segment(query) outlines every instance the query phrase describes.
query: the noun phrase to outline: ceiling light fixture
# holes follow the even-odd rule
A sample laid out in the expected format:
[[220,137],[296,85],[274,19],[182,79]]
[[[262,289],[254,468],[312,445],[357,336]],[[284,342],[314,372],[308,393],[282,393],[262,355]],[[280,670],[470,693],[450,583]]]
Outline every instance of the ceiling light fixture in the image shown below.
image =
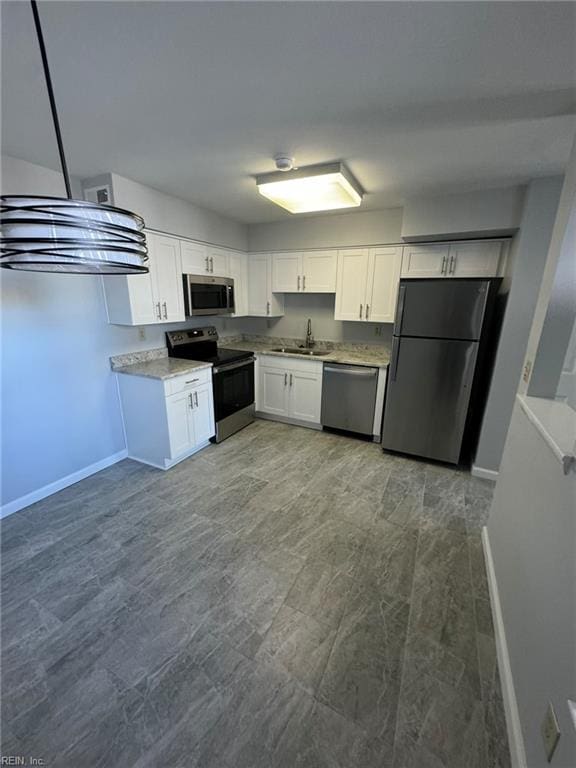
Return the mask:
[[363,192],[357,181],[341,162],[311,166],[285,171],[280,171],[257,176],[256,181],[260,194],[292,213],[300,213],[356,207],[361,204]]
[[91,274],[148,273],[146,239],[143,231],[144,221],[139,215],[121,209],[73,199],[41,25],[36,0],[31,0],[32,8],[66,190],[67,198],[21,195],[4,195],[0,197],[0,221],[2,228],[0,239],[0,267],[19,270]]

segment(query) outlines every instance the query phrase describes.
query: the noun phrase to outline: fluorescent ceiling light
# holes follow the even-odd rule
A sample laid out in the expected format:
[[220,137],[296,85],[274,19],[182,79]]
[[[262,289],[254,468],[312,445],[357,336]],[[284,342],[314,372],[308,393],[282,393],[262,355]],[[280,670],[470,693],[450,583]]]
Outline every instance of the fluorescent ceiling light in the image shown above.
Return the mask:
[[259,176],[256,179],[259,193],[273,202],[292,213],[303,213],[360,206],[362,199],[362,190],[354,178],[341,162],[322,165],[310,166],[286,172],[276,172]]

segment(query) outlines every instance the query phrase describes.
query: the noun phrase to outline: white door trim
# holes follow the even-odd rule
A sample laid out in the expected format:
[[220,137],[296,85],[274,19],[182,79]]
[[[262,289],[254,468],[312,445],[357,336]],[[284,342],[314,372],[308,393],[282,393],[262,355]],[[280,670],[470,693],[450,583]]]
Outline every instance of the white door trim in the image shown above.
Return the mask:
[[526,756],[513,679],[508,651],[504,624],[494,566],[487,527],[482,528],[482,538],[494,625],[496,646],[506,721],[512,768],[527,768]]

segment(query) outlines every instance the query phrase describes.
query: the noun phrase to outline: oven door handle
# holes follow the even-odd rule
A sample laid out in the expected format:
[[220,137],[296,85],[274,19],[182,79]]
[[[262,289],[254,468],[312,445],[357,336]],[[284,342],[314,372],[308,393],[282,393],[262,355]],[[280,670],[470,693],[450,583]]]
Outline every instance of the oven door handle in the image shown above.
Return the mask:
[[252,364],[255,362],[255,358],[252,357],[233,364],[215,367],[214,366],[212,370],[214,374],[222,373]]

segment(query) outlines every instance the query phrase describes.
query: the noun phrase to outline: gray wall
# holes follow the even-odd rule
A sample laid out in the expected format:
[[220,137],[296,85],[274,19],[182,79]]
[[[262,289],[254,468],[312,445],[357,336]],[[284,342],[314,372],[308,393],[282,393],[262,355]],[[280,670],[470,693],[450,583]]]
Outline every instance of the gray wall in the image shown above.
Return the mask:
[[[100,277],[94,276],[2,271],[0,284],[2,312],[1,342],[2,385],[1,398],[2,414],[1,449],[2,505],[12,502],[113,455],[126,448],[115,378],[109,367],[109,356],[164,345],[164,330],[185,324],[146,327],[144,340],[139,339],[138,328],[115,326],[107,324]],[[65,195],[60,173],[19,160],[2,156],[2,194],[24,194]],[[208,213],[206,227],[215,225],[213,217]],[[75,189],[79,190],[79,182],[74,180]],[[223,235],[230,231],[226,225]]]
[[346,342],[360,342],[391,345],[392,324],[382,324],[338,321],[334,319],[334,310],[335,296],[328,294],[285,294],[285,316],[278,318],[245,318],[226,320],[226,332],[239,332],[289,338],[305,339],[307,319],[311,317],[313,334],[316,339]]
[[519,226],[522,212],[524,192],[524,187],[508,187],[510,188],[491,189],[455,195],[441,195],[410,199],[405,203],[402,225],[402,238],[410,241],[442,239],[458,237],[496,236],[513,234]]
[[110,178],[112,188],[114,205],[139,213],[143,217],[147,227],[153,229],[243,251],[247,250],[248,240],[248,231],[247,226],[197,206],[189,202],[148,187],[113,173],[91,179],[83,180],[83,186],[87,188]]
[[304,217],[295,217],[282,221],[265,224],[249,225],[248,242],[250,251],[294,250],[310,248],[321,248],[355,246],[364,246],[399,242],[401,238],[402,208],[396,208],[377,211],[354,212]]
[[532,181],[528,187],[519,232],[511,251],[512,278],[496,361],[478,447],[474,463],[479,468],[498,471],[520,377],[534,311],[543,274],[562,185],[562,178],[555,177]]

